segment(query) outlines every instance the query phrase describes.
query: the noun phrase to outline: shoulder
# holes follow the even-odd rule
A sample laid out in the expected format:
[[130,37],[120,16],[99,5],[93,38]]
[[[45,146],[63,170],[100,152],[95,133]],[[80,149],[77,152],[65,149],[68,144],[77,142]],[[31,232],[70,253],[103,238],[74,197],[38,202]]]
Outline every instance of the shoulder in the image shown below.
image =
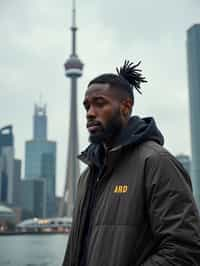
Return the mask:
[[184,170],[185,171],[181,163],[177,160],[175,156],[164,147],[153,141],[147,141],[140,145],[139,150],[145,160],[149,162],[149,164],[154,164],[158,166],[159,165],[166,163],[170,164],[170,163],[175,166]]
[[156,159],[163,156],[172,156],[172,154],[165,148],[159,144],[154,141],[146,141],[138,146],[138,151],[144,155],[142,156],[146,159],[150,158],[154,158]]
[[163,181],[172,183],[176,182],[183,182],[190,186],[191,188],[191,180],[189,175],[182,165],[176,158],[176,157],[165,148],[158,144],[152,141],[148,141],[142,145],[141,150],[145,157],[145,168],[146,176],[150,178],[152,180],[155,176],[158,183],[160,179],[161,183],[165,182]]

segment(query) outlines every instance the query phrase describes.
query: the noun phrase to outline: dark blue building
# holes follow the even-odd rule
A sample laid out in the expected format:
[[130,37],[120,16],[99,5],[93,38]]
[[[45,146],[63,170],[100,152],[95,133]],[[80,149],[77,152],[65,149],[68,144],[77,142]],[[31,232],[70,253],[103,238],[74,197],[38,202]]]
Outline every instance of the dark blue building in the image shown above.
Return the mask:
[[13,183],[14,165],[14,140],[12,126],[10,125],[0,129],[0,200],[4,202],[11,203],[9,204],[13,203],[13,191],[14,187]]

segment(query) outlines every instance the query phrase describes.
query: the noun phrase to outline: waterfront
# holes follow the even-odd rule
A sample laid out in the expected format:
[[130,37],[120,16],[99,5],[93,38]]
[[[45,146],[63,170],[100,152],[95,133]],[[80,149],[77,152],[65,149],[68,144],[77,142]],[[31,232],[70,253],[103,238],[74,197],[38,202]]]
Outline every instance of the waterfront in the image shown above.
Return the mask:
[[56,234],[54,235],[28,235],[6,236],[0,236],[0,266],[61,266],[64,255],[67,242],[69,236],[65,234]]

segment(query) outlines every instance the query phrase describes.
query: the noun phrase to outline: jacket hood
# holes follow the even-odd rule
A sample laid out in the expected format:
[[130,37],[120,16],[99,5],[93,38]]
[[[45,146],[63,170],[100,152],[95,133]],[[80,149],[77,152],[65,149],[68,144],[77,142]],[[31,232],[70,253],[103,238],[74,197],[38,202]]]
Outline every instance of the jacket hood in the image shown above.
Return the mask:
[[137,116],[132,116],[129,120],[128,124],[126,128],[123,128],[116,141],[114,146],[122,145],[122,146],[130,144],[136,145],[144,142],[148,140],[151,140],[156,142],[161,145],[165,144],[164,143],[164,138],[157,126],[155,122],[154,118],[151,117],[141,118]]
[[[112,150],[126,146],[130,146],[128,145],[134,146],[150,140],[154,141],[161,145],[165,144],[164,143],[164,138],[157,126],[155,122],[154,118],[150,117],[141,118],[137,116],[132,116],[129,120],[127,127],[122,129],[114,144],[114,147],[110,150]],[[86,150],[81,153],[78,157],[79,159],[88,164],[94,163],[97,167],[100,166],[105,155],[105,149],[103,145],[101,144],[90,144]]]

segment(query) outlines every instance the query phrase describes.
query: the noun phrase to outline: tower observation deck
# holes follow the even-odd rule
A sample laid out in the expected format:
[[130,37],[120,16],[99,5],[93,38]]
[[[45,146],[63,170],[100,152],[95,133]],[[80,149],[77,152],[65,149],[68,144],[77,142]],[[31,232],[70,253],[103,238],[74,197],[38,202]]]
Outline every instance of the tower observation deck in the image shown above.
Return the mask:
[[[77,104],[77,79],[82,76],[83,68],[83,64],[79,58],[76,51],[76,43],[77,45],[76,34],[78,29],[76,25],[76,6],[75,1],[73,1],[72,16],[72,24],[71,28],[72,38],[72,51],[70,56],[64,64],[65,72],[66,77],[70,79],[71,84],[70,89],[71,94],[70,99],[70,113],[68,148],[67,158],[66,173],[64,189],[63,197],[60,204],[59,213],[59,217],[66,216],[72,216],[73,209],[75,200],[76,192],[77,181],[80,174],[80,169],[78,159],[77,160],[79,142],[78,139],[78,127]],[[67,204],[67,210],[65,207]]]

